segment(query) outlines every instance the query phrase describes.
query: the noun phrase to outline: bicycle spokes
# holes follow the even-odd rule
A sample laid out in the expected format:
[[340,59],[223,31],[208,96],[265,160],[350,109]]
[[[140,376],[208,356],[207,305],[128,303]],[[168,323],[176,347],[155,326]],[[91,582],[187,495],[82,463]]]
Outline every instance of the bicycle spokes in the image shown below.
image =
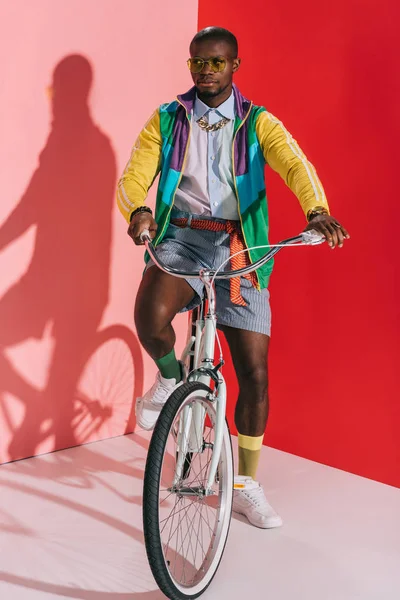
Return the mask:
[[[207,411],[206,405],[198,401],[185,405],[177,415],[171,428],[161,480],[163,486],[160,490],[159,513],[160,533],[163,546],[164,557],[174,579],[186,585],[192,584],[206,568],[205,562],[213,543],[218,522],[218,514],[220,510],[220,482],[217,478],[206,496],[207,484],[214,446],[215,432],[214,426],[215,414],[208,415],[207,424],[205,418]],[[175,461],[175,469],[172,473],[172,461]]]

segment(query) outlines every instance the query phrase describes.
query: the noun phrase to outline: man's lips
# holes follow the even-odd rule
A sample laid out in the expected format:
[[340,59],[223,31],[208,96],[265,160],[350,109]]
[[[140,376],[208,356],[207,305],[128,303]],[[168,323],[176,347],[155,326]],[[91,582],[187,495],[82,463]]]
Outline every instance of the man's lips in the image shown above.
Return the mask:
[[217,83],[215,80],[198,80],[197,83],[199,85],[211,85]]

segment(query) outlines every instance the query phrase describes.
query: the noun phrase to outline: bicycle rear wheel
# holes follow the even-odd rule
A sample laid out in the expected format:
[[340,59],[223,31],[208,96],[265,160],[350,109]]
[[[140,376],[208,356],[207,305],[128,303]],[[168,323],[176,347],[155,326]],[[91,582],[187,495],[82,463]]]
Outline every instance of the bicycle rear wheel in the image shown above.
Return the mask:
[[[148,560],[157,584],[166,596],[172,600],[194,599],[201,595],[210,584],[218,568],[226,544],[231,517],[233,486],[233,463],[231,441],[227,422],[224,427],[222,449],[217,472],[212,488],[214,494],[207,496],[202,494],[208,478],[215,436],[216,401],[209,401],[210,388],[199,382],[188,382],[179,387],[168,400],[159,417],[150,442],[145,471],[143,501],[144,536]],[[190,448],[190,469],[184,468],[181,477],[176,481],[175,473],[179,440],[178,432],[182,418],[200,404],[205,410],[206,418],[196,443],[197,449]]]

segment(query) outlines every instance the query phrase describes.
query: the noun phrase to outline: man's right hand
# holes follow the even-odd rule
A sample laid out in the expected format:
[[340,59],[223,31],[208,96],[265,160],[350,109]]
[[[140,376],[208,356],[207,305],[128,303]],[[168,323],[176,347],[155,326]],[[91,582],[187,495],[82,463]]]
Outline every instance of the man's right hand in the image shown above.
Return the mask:
[[149,230],[151,239],[155,237],[158,225],[152,215],[148,212],[140,212],[135,215],[132,219],[128,228],[127,233],[133,240],[136,245],[143,245],[144,243],[140,237],[145,230]]

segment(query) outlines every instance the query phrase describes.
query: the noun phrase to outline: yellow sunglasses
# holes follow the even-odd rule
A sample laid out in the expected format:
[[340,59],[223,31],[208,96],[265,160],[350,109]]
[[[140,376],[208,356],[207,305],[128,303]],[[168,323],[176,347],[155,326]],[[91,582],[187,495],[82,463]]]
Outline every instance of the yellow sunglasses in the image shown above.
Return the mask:
[[218,56],[206,60],[200,57],[189,58],[187,62],[188,67],[191,73],[200,73],[203,69],[207,63],[210,67],[211,71],[215,73],[219,72],[223,72],[226,67],[227,59],[223,57]]

